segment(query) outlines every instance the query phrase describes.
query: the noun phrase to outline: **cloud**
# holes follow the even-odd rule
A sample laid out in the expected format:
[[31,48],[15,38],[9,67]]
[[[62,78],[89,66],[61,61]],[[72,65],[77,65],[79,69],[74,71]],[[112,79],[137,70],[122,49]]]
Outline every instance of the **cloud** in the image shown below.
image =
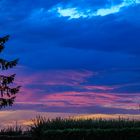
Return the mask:
[[112,90],[116,87],[111,86],[113,87],[109,86],[94,86],[88,85],[90,86],[84,86],[85,89],[90,90],[100,90],[104,91],[108,90]]
[[[53,111],[57,111],[63,110],[63,111],[74,107],[79,108],[80,113],[82,110],[82,108],[86,108],[91,113],[91,107],[95,108],[95,111],[98,107],[100,108],[108,108],[108,112],[112,108],[121,112],[121,110],[133,110],[137,111],[139,102],[139,90],[136,92],[134,92],[134,88],[132,94],[127,92],[127,87],[124,91],[122,90],[126,87],[139,86],[139,83],[135,83],[115,85],[111,85],[111,80],[109,85],[103,84],[97,84],[100,76],[101,78],[103,73],[98,73],[85,70],[58,70],[54,70],[43,72],[35,72],[28,70],[25,68],[20,66],[19,68],[14,71],[19,71],[19,69],[24,69],[26,73],[22,72],[17,75],[16,84],[22,85],[21,91],[17,96],[16,103],[13,107],[13,109],[24,109],[22,108],[44,111],[46,107],[49,112],[53,106]],[[99,112],[103,113],[102,109]],[[95,80],[93,82],[89,80]]]
[[[95,10],[95,8],[93,9],[87,7],[87,9],[80,9],[80,7],[70,7],[69,5],[67,6],[60,5],[59,7],[59,5],[48,11],[51,12],[57,12],[60,17],[68,17],[70,19],[88,18],[90,18],[98,16],[106,16],[112,14],[114,14],[120,12],[122,8],[133,6],[139,4],[140,4],[140,1],[138,0],[123,0],[121,3],[117,4],[114,5],[114,4],[110,2],[111,4],[105,8],[99,8]],[[65,7],[67,8],[62,8]]]
[[[24,104],[30,103],[32,109],[40,108],[45,110],[46,106],[44,107],[45,100],[51,107],[47,110],[64,111],[68,110],[63,105],[72,106],[68,108],[72,111],[75,106],[78,106],[76,110],[92,112],[94,107],[96,113],[99,109],[102,113],[104,111],[113,112],[113,104],[116,108],[115,111],[125,112],[129,110],[131,112],[128,105],[130,103],[133,109],[139,100],[139,98],[135,98],[131,95],[139,94],[140,88],[139,89],[140,77],[139,71],[140,67],[139,58],[140,50],[140,42],[139,38],[140,28],[140,20],[139,16],[140,10],[139,6],[139,1],[124,1],[120,0],[112,3],[106,0],[101,1],[97,0],[93,1],[89,0],[65,1],[39,0],[41,1],[35,0],[33,4],[31,0],[18,1],[16,2],[12,0],[2,0],[0,3],[0,25],[1,34],[12,34],[11,39],[6,45],[6,49],[3,55],[5,58],[10,59],[14,57],[19,57],[20,61],[19,64],[23,66],[14,72],[17,73],[17,84],[22,85],[23,87],[17,99],[18,107],[24,105],[25,109],[29,107]],[[64,101],[54,100],[55,95],[59,100],[61,96]],[[108,94],[114,95],[117,98],[107,97]],[[68,101],[66,94],[67,94],[71,97]],[[97,101],[96,102],[92,94],[96,97]],[[74,95],[69,95],[71,91]],[[49,95],[50,100],[46,99]],[[122,96],[124,94],[130,97]],[[87,105],[85,108],[81,105]],[[80,101],[76,103],[76,99]],[[133,101],[129,98],[132,97]],[[98,105],[99,102],[102,106]],[[123,105],[125,107],[121,109]],[[85,97],[87,101],[84,100]]]
[[[19,71],[22,72],[17,75],[16,82],[17,85],[22,85],[21,91],[17,96],[15,108],[19,109],[20,108],[26,108],[26,104],[30,106],[29,109],[42,110],[47,107],[51,108],[53,105],[55,112],[59,108],[63,110],[68,108],[77,107],[81,109],[79,109],[81,112],[83,107],[89,108],[92,106],[96,108],[98,107],[105,108],[111,108],[118,109],[119,113],[119,109],[128,110],[137,110],[140,99],[139,98],[139,89],[135,88],[140,86],[140,83],[126,83],[129,78],[122,82],[120,78],[113,70],[112,74],[109,71],[109,75],[106,75],[106,79],[105,76],[106,72],[104,73],[102,72],[98,73],[90,71],[84,70],[53,70],[33,72],[32,70],[25,68],[21,66],[16,69],[11,71],[14,72]],[[115,76],[115,82],[117,81],[116,76],[117,76],[119,81],[115,84],[113,79],[108,79],[111,78],[110,75],[114,74]],[[107,84],[106,80],[107,78],[108,84]],[[126,73],[126,69],[124,72]]]
[[[18,43],[22,42],[21,49],[19,49],[17,45],[13,52],[17,50],[21,53],[23,50],[27,52],[33,50],[38,50],[39,45],[43,51],[47,46],[60,47],[67,47],[81,49],[86,49],[102,51],[110,52],[110,51],[133,54],[137,54],[138,55],[140,51],[138,46],[140,43],[138,38],[139,32],[139,18],[137,13],[139,13],[139,1],[125,1],[119,1],[118,3],[110,4],[106,1],[100,3],[104,4],[97,4],[100,2],[95,1],[95,4],[89,0],[87,6],[92,7],[98,7],[97,13],[102,14],[106,14],[109,8],[118,5],[126,5],[124,6],[131,5],[124,10],[120,10],[120,12],[114,15],[105,16],[101,17],[102,16],[96,16],[92,18],[86,20],[82,19],[67,21],[67,18],[57,17],[55,13],[50,13],[51,8],[54,12],[53,7],[58,7],[59,10],[67,10],[69,11],[63,12],[67,16],[72,9],[72,14],[77,17],[81,16],[85,17],[84,8],[82,7],[79,12],[76,11],[77,9],[71,6],[78,4],[80,2],[69,1],[70,4],[61,2],[49,2],[43,5],[44,1],[39,2],[35,1],[35,3],[31,5],[29,1],[22,2],[16,3],[15,11],[10,11],[6,10],[6,6],[10,8],[11,4],[14,8],[14,3],[6,1],[3,5],[3,11],[0,12],[2,16],[6,11],[7,15],[1,18],[1,22],[5,22],[1,27],[2,33],[8,33],[14,35],[14,40],[19,40],[14,43]],[[90,13],[91,10],[86,9],[85,12]],[[78,5],[83,5],[88,2],[82,1],[84,2]],[[11,19],[12,17],[12,21],[8,21],[10,16]],[[64,7],[64,9],[61,5],[69,5]],[[30,5],[32,6],[29,8],[25,9]],[[15,30],[18,26],[19,30]],[[21,8],[20,5],[24,5]],[[20,7],[21,10],[17,9]],[[133,20],[130,19],[133,17]]]
[[[92,113],[92,111],[96,111],[97,107],[106,109],[106,112],[110,113],[109,109],[111,109],[118,110],[119,113],[119,109],[121,114],[121,110],[126,110],[129,112],[130,110],[134,110],[135,113],[138,112],[138,105],[139,97],[139,93],[131,95],[126,93],[120,94],[122,93],[114,93],[116,94],[110,93],[105,93],[87,92],[78,92],[72,91],[68,92],[64,92],[42,95],[37,99],[33,98],[37,95],[36,94],[32,94],[30,97],[30,100],[24,99],[26,98],[21,98],[23,96],[21,95],[20,94],[15,105],[14,104],[14,108],[19,109],[26,108],[26,106],[28,106],[27,108],[30,109],[43,111],[44,110],[49,111],[52,107],[53,109],[53,111],[57,111],[58,108],[63,110],[68,110],[71,108],[79,108],[79,112],[82,112],[82,109],[86,108],[89,109],[88,113]],[[92,108],[92,107],[96,110],[90,110],[91,107]],[[100,109],[100,113],[104,113],[101,111]],[[20,98],[22,99],[20,100],[19,100]],[[87,111],[83,112],[86,113],[86,112]],[[107,110],[108,107],[108,112]]]
[[[17,81],[16,83],[20,85],[21,84],[26,86],[32,84],[36,85],[40,85],[53,86],[53,85],[58,86],[62,86],[60,85],[67,86],[75,86],[81,84],[79,83],[83,83],[86,82],[88,78],[97,74],[98,73],[86,70],[50,70],[47,71],[35,72],[31,74],[23,75],[19,75],[17,79]],[[28,80],[26,80],[26,76],[28,77]]]

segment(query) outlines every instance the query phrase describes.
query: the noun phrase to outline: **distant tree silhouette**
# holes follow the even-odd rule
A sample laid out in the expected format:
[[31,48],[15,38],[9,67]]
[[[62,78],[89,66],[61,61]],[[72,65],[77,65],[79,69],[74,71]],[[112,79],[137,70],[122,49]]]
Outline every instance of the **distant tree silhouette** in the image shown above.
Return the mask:
[[[18,94],[20,87],[20,86],[13,87],[12,84],[15,78],[15,75],[17,74],[7,75],[1,75],[1,72],[0,74],[0,108],[2,108],[8,106],[12,106],[15,100],[17,92]],[[16,59],[12,61],[5,60],[0,58],[0,69],[1,71],[5,70],[9,70],[8,69],[13,67],[17,65],[18,59]],[[6,36],[5,36],[1,38],[0,39],[0,53],[2,52],[5,46],[5,44],[8,40],[9,39],[9,35],[8,35]]]

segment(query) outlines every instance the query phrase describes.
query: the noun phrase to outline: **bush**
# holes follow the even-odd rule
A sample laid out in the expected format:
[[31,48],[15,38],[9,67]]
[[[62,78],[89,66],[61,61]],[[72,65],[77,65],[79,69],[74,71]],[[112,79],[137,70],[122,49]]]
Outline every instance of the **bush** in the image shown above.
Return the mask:
[[52,140],[75,140],[73,139],[80,140],[101,140],[99,139],[106,140],[140,140],[140,128],[126,128],[124,129],[88,129],[90,130],[84,129],[75,129],[59,130],[49,130],[45,132],[44,133],[40,138],[42,139],[40,140],[47,140],[45,139]]

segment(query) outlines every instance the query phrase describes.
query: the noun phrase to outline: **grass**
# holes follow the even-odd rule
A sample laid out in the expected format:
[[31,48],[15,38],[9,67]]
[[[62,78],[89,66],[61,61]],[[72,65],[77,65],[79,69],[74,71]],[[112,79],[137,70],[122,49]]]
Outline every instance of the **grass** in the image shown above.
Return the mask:
[[15,136],[18,135],[22,135],[23,131],[22,127],[17,125],[17,121],[15,127],[9,126],[6,128],[1,129],[0,131],[0,135],[11,135]]
[[80,120],[70,119],[64,119],[58,118],[50,120],[51,119],[47,119],[44,117],[39,116],[34,119],[33,118],[33,123],[29,128],[28,130],[24,131],[23,131],[21,127],[17,127],[13,128],[11,127],[6,129],[2,129],[0,132],[0,140],[6,140],[2,138],[4,135],[6,139],[7,140],[8,140],[8,136],[10,136],[9,139],[17,139],[23,140],[21,139],[40,140],[90,140],[101,140],[99,139],[106,140],[140,140],[140,121],[131,120],[127,120],[119,118],[120,119],[114,120],[94,119],[89,119],[85,120],[79,119]]

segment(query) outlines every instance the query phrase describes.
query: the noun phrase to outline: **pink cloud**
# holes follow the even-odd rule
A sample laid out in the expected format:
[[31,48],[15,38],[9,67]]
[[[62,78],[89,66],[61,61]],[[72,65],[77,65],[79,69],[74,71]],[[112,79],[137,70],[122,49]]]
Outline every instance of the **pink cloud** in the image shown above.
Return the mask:
[[98,85],[94,86],[96,85],[90,85],[82,86],[83,89],[92,90],[96,90],[109,91],[113,90],[124,87],[131,86],[136,86],[140,85],[140,83],[126,83],[128,84],[116,85],[110,86]]
[[[132,94],[122,93],[111,93],[111,90],[113,90],[123,85],[110,86],[97,86],[91,85],[81,86],[81,84],[87,81],[87,79],[98,74],[93,72],[84,70],[83,71],[71,70],[56,70],[52,71],[49,71],[37,73],[17,75],[17,83],[18,85],[22,85],[21,92],[17,97],[16,103],[21,104],[42,104],[47,106],[60,107],[85,107],[94,106],[109,107],[113,108],[132,109],[137,109],[137,106],[140,100],[139,93]],[[72,86],[77,87],[83,89],[85,89],[84,92],[80,91],[71,91],[61,92],[55,91],[55,93],[48,94],[43,87],[42,89],[38,87],[39,85],[50,86]],[[101,90],[101,93],[89,91],[90,90]],[[29,84],[30,86],[34,85],[34,88],[30,87],[29,88]],[[105,91],[107,92],[108,90],[108,93],[104,93]],[[124,85],[125,86],[129,85],[127,84],[128,85]]]
[[[19,94],[18,98],[17,99],[17,103],[22,104],[42,104],[47,106],[48,107],[84,107],[97,106],[113,108],[128,109],[138,109],[138,105],[137,100],[140,100],[139,93],[138,93],[134,95],[125,94],[117,94],[105,93],[87,92],[78,92],[75,91],[71,92],[62,92],[58,93],[41,95],[32,93],[25,95]],[[126,95],[130,95],[128,96]]]
[[33,73],[29,75],[30,74],[24,75],[20,75],[18,76],[17,74],[17,82],[15,83],[24,85],[31,84],[46,85],[50,86],[48,85],[59,85],[72,86],[76,85],[75,86],[80,84],[81,83],[86,82],[87,78],[91,77],[97,74],[98,73],[91,72],[93,71],[89,71],[83,70],[84,71],[72,70],[52,70],[54,71],[49,71],[43,72],[45,71],[38,73]]
[[105,91],[108,90],[112,90],[116,88],[113,86],[106,86],[100,85],[102,86],[96,86],[90,85],[88,86],[83,86],[84,89],[91,90],[101,90]]

